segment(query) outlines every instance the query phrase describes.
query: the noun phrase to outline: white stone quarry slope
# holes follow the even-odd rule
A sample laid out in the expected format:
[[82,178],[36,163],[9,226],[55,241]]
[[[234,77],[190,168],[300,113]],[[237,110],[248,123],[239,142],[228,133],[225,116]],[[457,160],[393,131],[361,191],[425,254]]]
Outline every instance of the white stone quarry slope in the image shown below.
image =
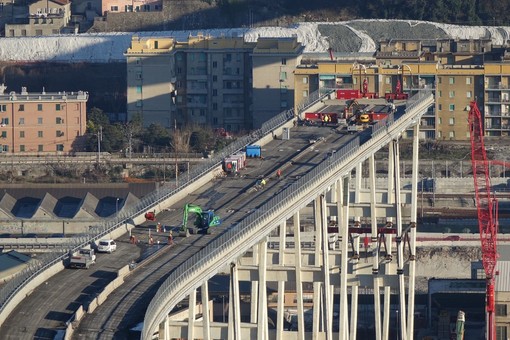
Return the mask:
[[87,62],[105,63],[125,60],[124,54],[130,44],[132,35],[143,36],[172,36],[181,41],[187,40],[188,36],[201,34],[216,37],[244,36],[246,41],[255,41],[260,37],[286,37],[297,36],[298,40],[305,45],[305,52],[325,53],[330,47],[336,52],[340,53],[357,52],[374,52],[378,41],[382,39],[426,39],[449,38],[475,39],[483,37],[492,39],[494,44],[501,45],[509,39],[510,27],[465,26],[408,20],[355,20],[343,22],[316,22],[298,23],[290,27],[270,27],[181,31],[142,32],[130,33],[125,32],[33,37],[0,38],[0,61],[21,61],[26,62],[47,61],[70,62]]

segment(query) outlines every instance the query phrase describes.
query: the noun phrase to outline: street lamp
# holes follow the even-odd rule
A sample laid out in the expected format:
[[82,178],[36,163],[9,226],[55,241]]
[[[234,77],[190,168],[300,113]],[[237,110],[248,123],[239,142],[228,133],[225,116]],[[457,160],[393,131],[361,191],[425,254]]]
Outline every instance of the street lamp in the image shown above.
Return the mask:
[[118,214],[118,205],[120,198],[117,197],[116,200],[116,217]]
[[396,325],[397,335],[396,339],[399,340],[400,340],[400,334],[399,323],[400,325],[399,318],[399,311],[397,308],[396,313]]

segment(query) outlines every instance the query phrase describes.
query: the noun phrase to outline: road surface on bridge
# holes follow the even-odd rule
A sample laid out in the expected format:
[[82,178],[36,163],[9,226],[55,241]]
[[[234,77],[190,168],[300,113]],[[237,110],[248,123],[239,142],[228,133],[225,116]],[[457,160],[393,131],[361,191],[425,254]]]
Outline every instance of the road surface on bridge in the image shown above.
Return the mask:
[[[84,317],[75,331],[73,339],[115,339],[139,338],[139,333],[131,329],[142,322],[146,309],[160,285],[175,268],[201,249],[208,243],[235,223],[241,220],[252,211],[325,159],[329,152],[338,148],[352,138],[337,132],[331,128],[311,127],[301,127],[292,130],[293,141],[274,140],[263,151],[264,159],[249,159],[250,166],[238,177],[225,177],[211,182],[201,190],[174,204],[156,217],[165,226],[176,228],[182,221],[182,209],[185,203],[193,203],[205,208],[212,208],[224,220],[220,226],[213,229],[211,235],[192,235],[188,238],[174,237],[175,244],[166,251],[159,254],[157,260],[136,269],[136,275],[131,275],[125,279],[125,283],[111,294],[106,301],[91,314]],[[270,179],[263,190],[253,191],[254,183],[264,175]],[[326,140],[318,142],[310,147],[309,139],[317,140],[321,135]],[[281,179],[276,178],[276,171],[283,167],[283,175]],[[154,228],[154,221],[138,228]],[[300,153],[299,159],[293,158]]]

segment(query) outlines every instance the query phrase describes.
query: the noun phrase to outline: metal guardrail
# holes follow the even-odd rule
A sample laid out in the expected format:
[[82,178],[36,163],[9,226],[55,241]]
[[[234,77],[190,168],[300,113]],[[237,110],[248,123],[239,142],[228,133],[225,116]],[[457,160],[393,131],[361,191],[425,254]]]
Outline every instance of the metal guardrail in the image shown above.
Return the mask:
[[[0,288],[0,314],[9,301],[29,282],[35,277],[54,264],[64,260],[68,254],[99,240],[112,231],[138,216],[142,215],[192,183],[218,166],[225,157],[242,150],[246,146],[255,142],[270,132],[276,129],[295,117],[294,109],[291,109],[280,113],[262,125],[260,129],[256,130],[249,135],[239,138],[209,159],[192,169],[187,173],[182,173],[178,176],[176,181],[179,185],[175,188],[163,187],[146,196],[135,205],[121,212],[115,217],[91,228],[88,234],[75,237],[66,249],[62,248],[59,252],[44,255]],[[320,94],[317,90],[297,106],[301,110],[308,107],[332,93]]]
[[[151,339],[152,326],[162,305],[166,303],[171,294],[176,300],[184,293],[177,288],[188,282],[190,278],[194,276],[197,267],[207,268],[206,264],[220,256],[226,245],[237,244],[247,237],[257,232],[257,228],[267,220],[276,212],[286,207],[289,201],[294,200],[305,192],[309,192],[320,183],[331,179],[330,172],[347,159],[357,153],[362,152],[368,148],[366,143],[372,135],[381,134],[386,127],[386,123],[379,123],[368,128],[329,158],[329,162],[322,162],[290,186],[272,198],[260,208],[254,211],[237,224],[232,226],[223,234],[219,236],[173,271],[161,286],[146,311],[142,339]],[[432,91],[424,91],[418,93],[407,101],[406,113],[427,101],[432,95]],[[396,122],[405,115],[401,113],[395,117],[392,113],[388,118],[392,122]],[[176,290],[180,293],[175,294]]]

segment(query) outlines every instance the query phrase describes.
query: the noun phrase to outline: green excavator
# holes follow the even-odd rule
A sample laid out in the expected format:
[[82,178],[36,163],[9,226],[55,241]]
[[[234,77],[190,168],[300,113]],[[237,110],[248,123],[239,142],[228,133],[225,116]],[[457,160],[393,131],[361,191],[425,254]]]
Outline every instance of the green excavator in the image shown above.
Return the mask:
[[179,231],[179,235],[187,237],[191,234],[195,233],[195,228],[188,228],[187,224],[189,215],[190,213],[194,213],[196,217],[194,224],[197,230],[197,233],[209,233],[209,228],[220,225],[221,221],[220,217],[215,214],[213,210],[208,210],[204,211],[200,206],[192,204],[185,204],[183,212],[183,222]]

